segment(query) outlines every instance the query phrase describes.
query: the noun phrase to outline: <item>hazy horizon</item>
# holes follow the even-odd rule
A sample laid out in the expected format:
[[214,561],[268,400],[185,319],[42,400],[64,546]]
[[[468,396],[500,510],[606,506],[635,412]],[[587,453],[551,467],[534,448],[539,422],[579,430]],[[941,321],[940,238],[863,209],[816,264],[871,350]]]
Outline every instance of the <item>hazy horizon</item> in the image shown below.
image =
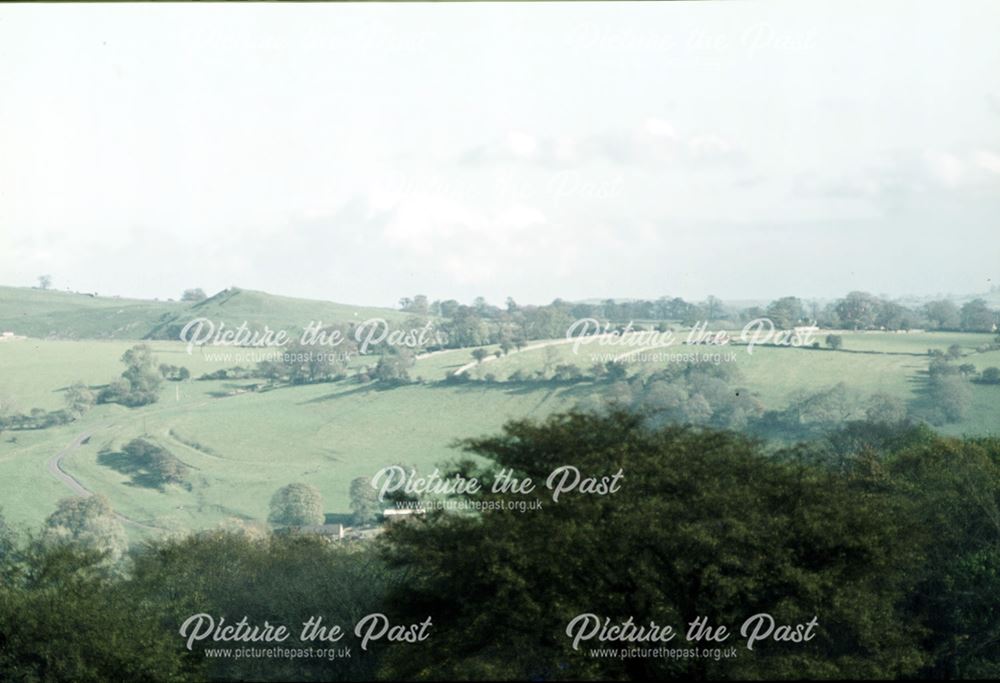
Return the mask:
[[142,298],[178,298],[185,288],[201,287],[210,294],[233,285],[288,296],[388,307],[404,296],[531,303],[598,298],[772,299],[787,295],[830,300],[855,289],[897,297],[988,292],[996,282],[1000,181],[1000,6],[990,2],[857,4],[853,13],[839,3],[748,2],[744,3],[619,3],[241,6],[13,6],[0,6],[0,280],[23,287],[50,273],[54,288]]
[[[203,290],[208,298],[233,288],[245,291],[261,292],[273,296],[370,307],[398,308],[398,301],[389,303],[377,303],[333,297],[313,296],[300,296],[282,291],[273,291],[236,283],[218,290]],[[516,302],[522,306],[545,306],[558,299],[575,303],[594,303],[610,300],[620,302],[645,300],[652,301],[665,297],[671,298],[678,297],[692,303],[702,303],[707,297],[690,297],[681,292],[671,292],[652,297],[596,296],[570,299],[566,297],[554,296],[546,300],[521,300]],[[867,292],[889,301],[914,301],[938,299],[965,300],[984,295],[988,295],[1000,288],[975,292],[938,292],[928,293],[910,292],[897,294],[888,292]],[[46,290],[61,293],[93,295],[100,297],[182,303],[180,294],[175,293],[162,296],[142,296],[127,292],[98,292],[59,287],[56,282]],[[756,297],[749,295],[728,298],[718,297],[724,305],[736,306],[768,303],[784,296],[799,296],[793,292],[786,292],[776,297]],[[800,297],[804,302],[819,303],[829,303],[844,297],[850,291],[846,290],[840,294],[827,297]],[[475,297],[464,299],[452,295],[439,298],[430,298],[429,301],[455,299],[461,304],[470,305]],[[38,284],[16,284],[0,282],[0,287],[42,289]],[[485,296],[487,303],[500,307],[505,305],[506,297],[493,300]],[[423,292],[403,293],[400,298],[414,296]]]

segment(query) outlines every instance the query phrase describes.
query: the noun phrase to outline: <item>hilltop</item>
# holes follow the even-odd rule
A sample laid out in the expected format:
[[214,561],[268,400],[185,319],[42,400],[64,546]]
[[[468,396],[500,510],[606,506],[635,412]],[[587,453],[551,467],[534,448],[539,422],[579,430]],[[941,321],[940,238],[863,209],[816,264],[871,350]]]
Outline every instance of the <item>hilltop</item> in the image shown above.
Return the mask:
[[391,321],[404,319],[407,314],[394,310],[280,296],[252,290],[230,288],[197,303],[119,298],[30,288],[0,286],[0,330],[35,338],[84,339],[173,339],[188,321],[195,318],[205,318],[235,326],[245,321],[251,326],[267,325],[274,329],[300,328],[312,321],[321,321],[325,324],[358,321],[379,317]]

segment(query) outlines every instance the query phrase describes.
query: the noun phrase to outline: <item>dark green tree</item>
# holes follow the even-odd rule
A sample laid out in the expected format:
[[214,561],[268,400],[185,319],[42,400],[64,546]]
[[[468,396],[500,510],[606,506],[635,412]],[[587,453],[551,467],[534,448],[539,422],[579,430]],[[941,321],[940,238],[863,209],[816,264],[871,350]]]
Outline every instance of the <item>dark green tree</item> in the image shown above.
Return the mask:
[[74,546],[29,542],[20,549],[14,568],[0,584],[0,681],[75,681],[100,683],[113,680],[176,681],[203,679],[198,670],[201,662],[183,655],[174,629],[165,627],[149,599],[138,600],[127,591],[122,579],[107,572],[101,554]]
[[[401,620],[434,615],[434,641],[387,653],[386,674],[400,677],[517,679],[586,678],[654,680],[672,677],[709,678],[893,677],[915,671],[924,661],[917,643],[922,630],[901,619],[897,606],[908,594],[915,550],[891,495],[861,489],[853,480],[829,470],[768,456],[760,445],[735,434],[678,427],[651,430],[640,416],[618,412],[603,416],[575,414],[555,416],[542,423],[510,422],[500,436],[464,442],[467,450],[487,461],[481,468],[468,460],[456,468],[480,476],[486,491],[501,467],[543,483],[554,469],[570,463],[591,477],[624,472],[620,491],[607,495],[566,494],[555,504],[544,485],[525,497],[544,506],[530,513],[491,509],[476,517],[439,513],[423,524],[400,525],[387,531],[384,552],[391,566],[404,570],[409,579],[390,593],[390,612]],[[673,624],[682,629],[698,616],[738,629],[747,616],[767,611],[780,622],[797,623],[818,617],[817,637],[808,644],[767,643],[732,660],[604,659],[573,650],[565,632],[568,622],[580,613],[593,613],[617,623],[632,616],[637,624]],[[480,494],[488,501],[499,494]]]

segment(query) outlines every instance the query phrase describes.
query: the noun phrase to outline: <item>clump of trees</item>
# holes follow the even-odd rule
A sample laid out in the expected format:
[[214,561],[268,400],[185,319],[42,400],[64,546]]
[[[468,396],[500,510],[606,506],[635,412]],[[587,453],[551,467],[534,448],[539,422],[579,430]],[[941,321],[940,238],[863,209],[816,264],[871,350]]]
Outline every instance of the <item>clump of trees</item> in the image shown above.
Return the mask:
[[391,386],[409,383],[411,379],[409,372],[415,362],[414,354],[408,349],[400,347],[389,347],[380,354],[378,361],[369,374],[371,378],[378,382]]
[[[273,383],[303,384],[310,383],[310,378],[320,376],[323,372],[326,363],[313,362],[304,356],[283,353],[276,358],[259,362],[255,370],[247,375],[266,379]],[[228,370],[221,369],[212,373],[203,375],[200,379],[228,379],[232,373]],[[236,372],[234,377],[238,378],[240,368],[233,368]],[[302,353],[311,355],[310,350],[306,349]]]
[[427,315],[430,311],[430,307],[428,297],[422,294],[418,294],[412,298],[408,297],[404,297],[399,300],[399,304],[400,310],[418,315]]
[[190,468],[164,447],[146,438],[136,438],[127,443],[122,450],[126,461],[122,469],[134,473],[138,481],[144,485],[153,486],[161,489],[168,485],[188,486],[188,479]]
[[865,410],[865,417],[870,422],[878,424],[896,424],[904,422],[908,416],[908,411],[905,402],[898,397],[882,392],[875,392],[868,400]]
[[40,408],[33,408],[28,413],[12,412],[5,414],[0,414],[0,432],[7,430],[15,431],[44,429],[69,423],[73,421],[76,416],[67,410],[47,411]]
[[44,429],[69,423],[79,418],[92,408],[97,399],[95,395],[83,382],[77,382],[66,389],[64,396],[65,409],[50,411],[40,408],[33,408],[27,413],[20,412],[14,402],[6,399],[0,399],[0,432],[7,430],[15,431]]
[[581,409],[605,413],[609,410],[626,408],[646,415],[651,424],[690,424],[735,429],[742,429],[763,413],[763,406],[749,391],[740,386],[741,377],[736,366],[705,361],[674,362],[661,369],[629,376],[625,364],[609,361],[592,367],[590,378],[607,383],[607,389],[600,395],[591,395],[578,404]]
[[113,565],[121,560],[128,546],[125,531],[106,497],[99,495],[92,495],[85,497],[71,497],[60,500],[55,511],[45,521],[41,541],[48,546],[71,546],[79,550],[95,553],[104,565]]
[[929,388],[929,398],[935,409],[930,418],[933,425],[945,422],[953,423],[961,421],[965,417],[972,400],[972,392],[968,382],[963,378],[954,374],[933,374],[930,379]]
[[991,310],[983,299],[975,299],[963,305],[959,312],[960,328],[965,331],[982,332],[989,332],[994,330],[997,322],[997,315],[995,311]]
[[347,360],[349,355],[355,347],[345,341],[342,346],[333,350],[317,345],[305,345],[298,343],[283,348],[275,358],[258,363],[254,376],[266,379],[273,384],[301,385],[335,381],[346,377]]
[[989,367],[983,370],[979,378],[979,382],[986,384],[1000,384],[1000,368],[994,367]]
[[812,390],[801,389],[792,393],[786,408],[765,411],[751,426],[751,431],[766,436],[789,439],[803,439],[816,437],[848,421],[864,418],[867,408],[879,413],[882,400],[876,400],[867,404],[861,394],[842,382]]
[[303,483],[292,483],[281,488],[273,496],[270,502],[270,512],[268,520],[272,524],[291,527],[320,525],[324,523],[325,517],[322,495],[315,486]]
[[928,366],[928,378],[926,386],[924,406],[920,414],[933,425],[958,422],[964,418],[972,402],[972,389],[969,382],[968,366],[954,364],[952,360],[961,356],[961,351],[955,344],[946,354],[933,357]]
[[788,296],[776,300],[770,303],[765,310],[765,316],[771,319],[775,326],[780,329],[786,329],[794,326],[806,319],[807,314],[806,309],[803,303],[799,298],[792,296]]
[[158,402],[163,377],[158,368],[151,349],[148,345],[140,344],[133,347],[124,353],[121,360],[126,366],[126,370],[122,373],[121,377],[101,390],[97,398],[98,403],[117,403],[130,407],[136,407]]
[[822,439],[830,434],[851,424],[861,422],[883,425],[904,425],[917,422],[922,416],[914,411],[913,407],[899,397],[883,392],[877,392],[867,395],[841,382],[812,390],[802,389],[792,393],[788,405],[783,408],[763,411],[756,419],[749,420],[746,431],[767,438],[787,442]]

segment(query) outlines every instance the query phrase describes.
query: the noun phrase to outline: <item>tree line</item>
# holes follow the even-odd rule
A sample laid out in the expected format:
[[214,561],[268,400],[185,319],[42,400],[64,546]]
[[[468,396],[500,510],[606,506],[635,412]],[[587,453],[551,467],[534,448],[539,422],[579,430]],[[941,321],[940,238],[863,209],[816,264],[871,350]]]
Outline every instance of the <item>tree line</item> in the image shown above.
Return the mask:
[[739,327],[756,318],[770,318],[779,329],[814,323],[824,328],[859,330],[905,330],[918,329],[975,332],[992,332],[1000,321],[1000,314],[979,297],[960,305],[946,299],[931,301],[919,306],[911,307],[865,292],[854,291],[835,301],[822,305],[793,296],[780,297],[765,306],[741,307],[731,306],[712,296],[697,304],[678,297],[664,297],[654,300],[621,301],[610,299],[599,302],[569,302],[559,298],[546,305],[520,305],[510,297],[502,307],[490,304],[480,296],[468,306],[452,299],[430,302],[422,295],[400,300],[400,309],[418,316],[436,316],[444,319],[438,324],[448,337],[448,347],[460,347],[522,343],[528,340],[563,337],[572,322],[584,318],[592,318],[608,324],[633,322],[653,327],[664,321],[674,321],[687,325],[706,320]]

